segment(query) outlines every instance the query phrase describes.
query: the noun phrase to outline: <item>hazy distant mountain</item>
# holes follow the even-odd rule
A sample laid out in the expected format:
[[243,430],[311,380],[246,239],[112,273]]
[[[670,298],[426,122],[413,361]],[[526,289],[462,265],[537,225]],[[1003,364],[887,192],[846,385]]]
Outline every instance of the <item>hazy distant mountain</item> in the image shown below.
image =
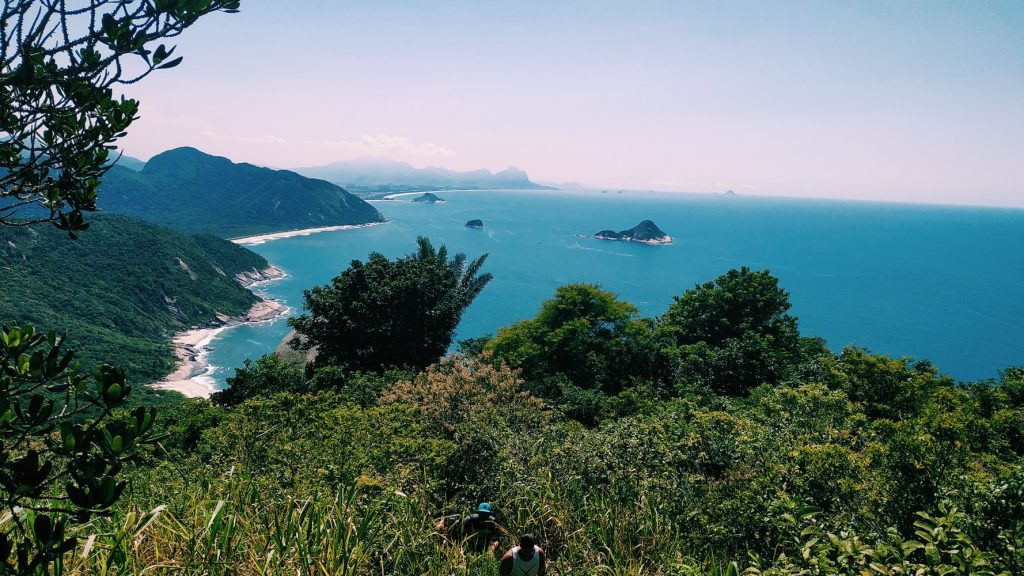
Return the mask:
[[325,179],[343,186],[354,192],[387,192],[435,189],[552,189],[530,181],[526,172],[513,167],[494,173],[485,169],[463,172],[458,172],[439,167],[415,168],[407,163],[384,159],[340,161],[323,166],[300,168],[295,170],[306,176]]
[[542,184],[561,190],[582,190],[587,188],[583,185],[576,182],[569,182],[557,183],[543,182]]
[[291,171],[269,169],[214,156],[187,147],[170,150],[153,157],[137,172],[116,164],[107,174],[102,182],[98,205],[104,211],[129,215],[184,231],[211,233],[226,237],[302,228],[376,222],[385,220],[378,211],[361,199],[330,182],[308,178]]
[[139,171],[145,166],[145,162],[136,158],[127,155],[123,155],[116,160],[115,164],[135,171]]

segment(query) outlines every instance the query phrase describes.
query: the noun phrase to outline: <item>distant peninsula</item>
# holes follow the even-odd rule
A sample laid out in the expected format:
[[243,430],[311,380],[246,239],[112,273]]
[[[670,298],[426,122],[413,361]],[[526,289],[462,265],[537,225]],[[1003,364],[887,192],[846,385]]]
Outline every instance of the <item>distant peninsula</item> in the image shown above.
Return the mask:
[[484,228],[484,224],[482,220],[478,219],[473,219],[466,222],[465,227],[475,229],[480,229]]
[[291,171],[269,169],[210,155],[193,148],[184,147],[167,151],[153,157],[136,170],[137,164],[124,157],[108,171],[102,182],[98,205],[103,212],[127,215],[189,233],[211,233],[222,237],[245,236],[296,229],[376,223],[386,220],[374,207],[340,187],[327,181],[308,178]]
[[443,203],[447,201],[443,199],[432,193],[428,192],[411,200],[412,202],[432,204]]
[[309,177],[324,179],[337,184],[354,193],[367,198],[378,198],[385,195],[406,192],[446,190],[475,190],[488,189],[519,190],[528,189],[539,190],[556,188],[531,182],[525,171],[512,167],[496,172],[484,169],[461,172],[439,167],[416,168],[408,163],[385,159],[363,159],[342,161],[322,166],[298,168],[294,171]]
[[653,245],[664,245],[673,243],[672,237],[668,235],[663,231],[651,220],[644,220],[632,228],[618,232],[611,230],[603,230],[596,233],[593,238],[605,240],[617,240],[637,242]]

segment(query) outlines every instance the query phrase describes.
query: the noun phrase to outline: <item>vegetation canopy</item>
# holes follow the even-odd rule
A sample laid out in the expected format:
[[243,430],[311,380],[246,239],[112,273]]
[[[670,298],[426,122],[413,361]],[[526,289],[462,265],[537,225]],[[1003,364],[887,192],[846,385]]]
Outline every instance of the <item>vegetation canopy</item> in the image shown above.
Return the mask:
[[677,297],[659,323],[660,332],[668,341],[677,378],[703,384],[719,392],[732,395],[741,395],[763,383],[778,383],[791,371],[799,359],[800,341],[796,318],[788,313],[790,306],[788,293],[778,285],[778,279],[767,270],[753,271],[746,267],[731,270],[712,281],[696,286]]
[[487,255],[471,261],[462,253],[449,257],[446,246],[435,249],[428,239],[421,237],[417,239],[418,251],[391,261],[380,253],[372,253],[366,262],[354,260],[350,267],[328,284],[304,291],[304,308],[310,313],[288,320],[303,340],[293,340],[300,347],[317,347],[317,364],[339,364],[355,370],[373,370],[389,366],[405,366],[422,369],[435,362],[446,352],[463,313],[492,278],[490,273],[479,273]]

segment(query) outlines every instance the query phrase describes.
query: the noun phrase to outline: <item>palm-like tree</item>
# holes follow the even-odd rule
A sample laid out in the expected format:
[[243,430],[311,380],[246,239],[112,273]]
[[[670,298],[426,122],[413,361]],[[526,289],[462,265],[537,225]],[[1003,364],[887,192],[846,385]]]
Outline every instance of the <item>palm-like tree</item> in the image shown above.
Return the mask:
[[423,368],[438,360],[447,350],[463,313],[492,278],[490,273],[479,273],[488,255],[469,261],[462,252],[450,257],[445,245],[435,249],[426,237],[418,237],[416,252],[392,261],[374,252],[365,263],[357,261],[328,285],[315,288],[305,293],[305,308],[312,313],[290,320],[298,333],[319,350],[317,363],[340,363],[359,370],[373,370],[388,366],[404,366]]
[[489,273],[479,274],[489,254],[483,255],[469,262],[465,253],[457,253],[449,260],[447,247],[443,245],[435,250],[429,239],[421,236],[417,238],[418,248],[415,259],[419,264],[442,270],[448,281],[447,289],[444,298],[438,302],[438,309],[447,311],[456,316],[455,321],[456,326],[464,311],[494,277]]

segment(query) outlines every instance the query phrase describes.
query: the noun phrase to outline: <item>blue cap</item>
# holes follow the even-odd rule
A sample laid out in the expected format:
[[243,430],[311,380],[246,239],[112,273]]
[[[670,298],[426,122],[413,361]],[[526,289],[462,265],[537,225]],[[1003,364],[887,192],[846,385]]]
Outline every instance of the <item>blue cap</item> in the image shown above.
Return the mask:
[[492,513],[492,509],[491,505],[487,502],[483,502],[479,504],[477,511],[480,512],[488,513]]

